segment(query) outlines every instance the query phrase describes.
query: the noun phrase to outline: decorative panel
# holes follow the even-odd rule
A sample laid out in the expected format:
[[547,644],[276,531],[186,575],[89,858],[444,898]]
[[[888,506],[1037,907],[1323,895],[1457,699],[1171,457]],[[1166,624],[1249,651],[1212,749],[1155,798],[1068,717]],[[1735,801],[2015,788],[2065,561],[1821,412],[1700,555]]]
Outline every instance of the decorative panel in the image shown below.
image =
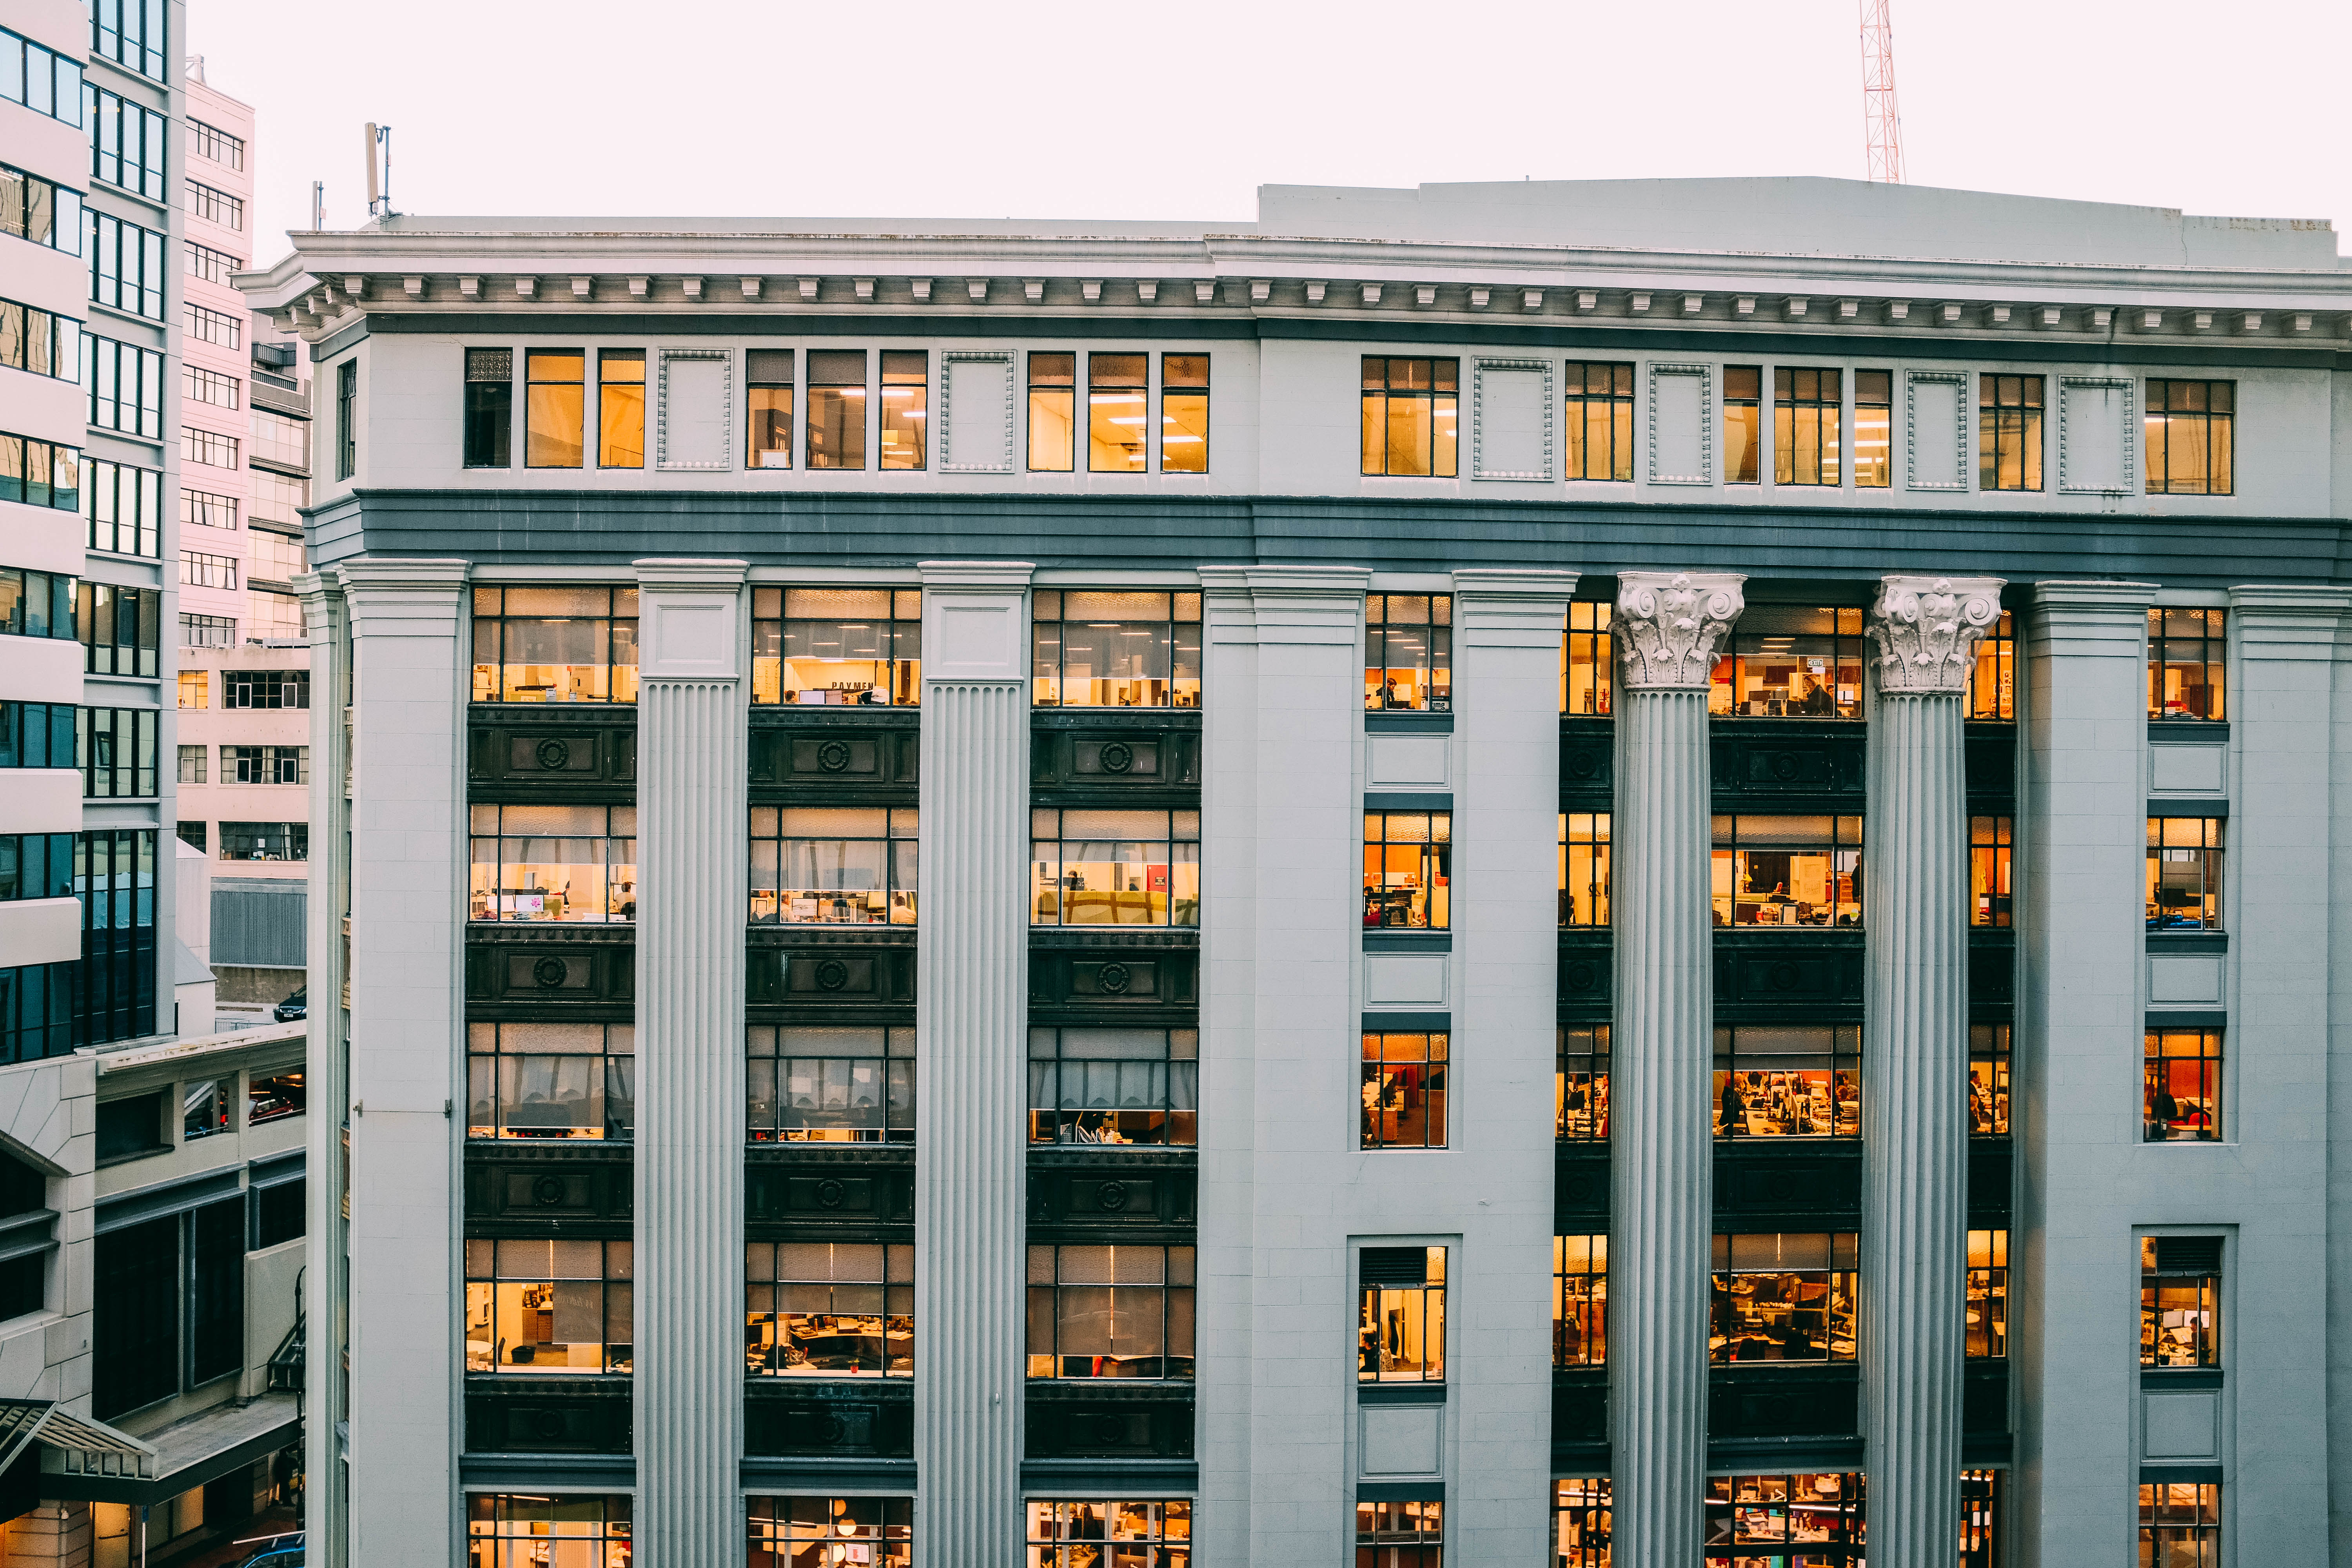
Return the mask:
[[749,932],[746,977],[747,1001],[751,1006],[809,1010],[809,1021],[871,1015],[878,1011],[904,1012],[914,1005],[916,980],[915,931],[902,927],[875,931],[822,931],[799,927],[761,927]]
[[1553,365],[1549,360],[1480,358],[1475,361],[1473,392],[1472,479],[1486,480],[1550,481],[1554,477],[1554,426]]
[[1031,777],[1033,804],[1197,806],[1201,782],[1202,737],[1196,716],[1187,714],[1184,722],[1163,725],[1034,723],[1032,730]]
[[2227,736],[2222,734],[2203,744],[2179,744],[2166,736],[2166,743],[2151,743],[2147,749],[2149,763],[2149,794],[2219,798],[2227,796]]
[[1971,1019],[1977,1022],[2000,1022],[2009,1019],[2014,1005],[2016,957],[2013,930],[2007,928],[1971,928],[1969,947],[1969,997]]
[[2136,468],[2137,423],[2134,413],[2136,382],[2128,378],[2061,376],[2058,383],[2059,489],[2062,493],[2127,494],[2137,488]]
[[659,350],[660,379],[656,468],[667,470],[722,470],[733,468],[732,353],[726,350],[666,348]]
[[[1197,1161],[1190,1151],[1143,1151],[1032,1150],[1027,1173],[1028,1218],[1030,1239],[1074,1241],[1126,1239],[1185,1244],[1193,1240],[1190,1228],[1196,1223]],[[1178,1234],[1147,1236],[1141,1233],[1172,1229]]]
[[845,1239],[837,1231],[876,1232],[876,1228],[912,1226],[914,1218],[914,1152],[911,1148],[808,1142],[757,1145],[746,1152],[746,1224],[759,1239],[782,1239],[783,1236],[767,1234],[769,1227],[789,1226],[794,1235]]
[[585,718],[575,711],[515,713],[511,710],[475,708],[467,734],[469,795],[475,800],[543,803],[596,802],[623,805],[632,798],[636,778],[637,744],[634,713],[625,710]]
[[747,1378],[744,1401],[746,1454],[763,1457],[810,1456],[856,1458],[906,1458],[913,1456],[914,1405],[911,1381],[870,1379],[851,1383],[789,1378]]
[[1979,802],[1997,805],[2015,799],[2016,727],[2011,723],[1981,722],[1966,724],[1964,736],[1965,787],[1972,806]]
[[1717,1022],[1766,1021],[1802,1009],[1822,1022],[1829,1016],[1857,1017],[1863,1001],[1864,955],[1862,931],[1852,929],[1734,933],[1718,929],[1714,937]]
[[1359,1406],[1359,1473],[1369,1479],[1400,1479],[1437,1476],[1441,1470],[1444,1410],[1444,1405],[1377,1405]]
[[1797,797],[1818,798],[1827,809],[1860,810],[1865,787],[1865,735],[1861,725],[1831,726],[1794,721],[1763,721],[1748,722],[1717,721],[1710,726],[1713,795],[1727,806],[1762,800],[1779,807]]
[[2011,1209],[2014,1155],[2011,1141],[2006,1138],[1973,1138],[1969,1142],[1967,1212],[1971,1228],[2000,1228],[2005,1225]]
[[1111,1458],[1184,1458],[1192,1455],[1194,1433],[1193,1400],[1190,1391],[1149,1384],[1122,1385],[1108,1380],[1087,1380],[1083,1384],[1032,1384],[1026,1391],[1024,1456],[1032,1459],[1090,1457]]
[[1718,1366],[1710,1369],[1708,1435],[1711,1441],[1790,1437],[1851,1437],[1858,1435],[1858,1369],[1853,1363],[1800,1366],[1773,1365]]
[[1648,481],[1653,484],[1705,485],[1713,483],[1711,373],[1708,365],[1654,363],[1650,365],[1650,444]]
[[1858,1144],[1773,1140],[1745,1145],[1738,1140],[1717,1143],[1714,1165],[1714,1207],[1717,1230],[1813,1230],[1853,1227],[1860,1216],[1862,1150]]
[[635,931],[625,925],[562,930],[478,925],[467,930],[465,952],[466,994],[468,1003],[514,1003],[568,1010],[572,1005],[622,1004],[634,1000]]
[[995,352],[950,352],[943,353],[940,389],[940,471],[945,472],[1010,474],[1014,467],[1014,388],[1011,353]]
[[1612,1017],[1614,970],[1612,941],[1607,930],[1572,929],[1559,934],[1556,1001],[1560,1022],[1601,1022]]
[[626,1239],[633,1214],[633,1145],[593,1140],[547,1141],[468,1142],[464,1153],[464,1211],[469,1234],[488,1237],[531,1234],[572,1237],[606,1236]]
[[2006,1434],[2010,1429],[2009,1394],[2009,1366],[2006,1359],[1970,1360],[1965,1366],[1963,1394],[1963,1429],[1969,1434]]
[[1559,784],[1563,809],[1608,809],[1612,803],[1614,730],[1613,721],[1580,716],[1561,718],[1560,731]]
[[1555,1160],[1555,1218],[1557,1234],[1566,1234],[1591,1220],[1592,1229],[1605,1229],[1611,1207],[1610,1156],[1606,1144],[1561,1146]]
[[919,776],[919,712],[912,710],[798,708],[755,709],[749,738],[750,784],[755,799],[769,800],[822,796],[826,804],[914,803]]
[[1125,952],[1033,948],[1030,957],[1030,1003],[1034,1022],[1106,1020],[1133,1016],[1139,1022],[1153,1021],[1156,1015],[1181,1011],[1188,1020],[1198,1006],[1198,948],[1138,948]]
[[465,1447],[467,1453],[629,1453],[632,1440],[632,1389],[627,1376],[572,1377],[536,1375],[528,1377],[469,1376],[465,1381]]
[[1906,374],[1907,488],[1917,490],[1966,490],[1969,485],[1965,465],[1969,450],[1967,423],[1967,373],[1913,371]]
[[1555,1368],[1553,1373],[1551,1436],[1556,1459],[1564,1446],[1587,1450],[1597,1445],[1604,1449],[1608,1440],[1608,1375],[1606,1367]]

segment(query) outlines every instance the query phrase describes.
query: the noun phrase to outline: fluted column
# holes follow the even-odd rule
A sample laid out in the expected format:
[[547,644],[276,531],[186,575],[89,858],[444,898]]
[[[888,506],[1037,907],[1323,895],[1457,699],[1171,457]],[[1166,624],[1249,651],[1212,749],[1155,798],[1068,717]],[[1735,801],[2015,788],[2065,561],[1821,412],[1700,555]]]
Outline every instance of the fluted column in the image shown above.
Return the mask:
[[743,562],[646,559],[635,563],[640,588],[637,974],[637,1110],[635,1235],[636,1548],[647,1568],[683,1568],[737,1560],[743,1549],[739,1477],[742,1423],[743,1042],[748,787]]
[[[465,1093],[462,950],[466,892],[465,696],[469,673],[466,561],[383,560],[362,557],[339,564],[352,629],[356,753],[351,820],[351,1011],[364,1023],[348,1056],[350,1209],[348,1225],[349,1468],[347,1561],[374,1568],[442,1568],[459,1555],[457,1457],[462,1436],[458,1173],[463,1126],[451,1113]],[[335,1191],[341,1152],[313,1179]],[[319,1006],[331,1010],[339,998],[320,993]]]
[[1864,1158],[1859,1341],[1871,1556],[1893,1568],[1948,1568],[1957,1561],[1965,1312],[1968,1015],[1968,851],[1961,702],[1978,644],[2000,614],[2000,582],[1992,578],[1884,577],[1867,622],[1875,680],[1868,752],[1864,904],[1866,967],[1862,1119]]
[[919,1488],[915,1551],[923,1568],[1013,1568],[1023,1554],[1020,1507],[1024,1422],[1026,916],[1029,742],[1027,563],[925,563],[919,847],[922,878],[917,983],[919,1055],[915,1392]]
[[1612,625],[1618,665],[1612,875],[1615,976],[1612,1068],[1611,1396],[1615,1548],[1618,1561],[1659,1568],[1701,1562],[1706,1449],[1708,1279],[1711,1250],[1712,1150],[1708,1107],[1712,1051],[1711,842],[1707,692],[1715,654],[1744,606],[1741,576],[1727,574],[1622,573]]

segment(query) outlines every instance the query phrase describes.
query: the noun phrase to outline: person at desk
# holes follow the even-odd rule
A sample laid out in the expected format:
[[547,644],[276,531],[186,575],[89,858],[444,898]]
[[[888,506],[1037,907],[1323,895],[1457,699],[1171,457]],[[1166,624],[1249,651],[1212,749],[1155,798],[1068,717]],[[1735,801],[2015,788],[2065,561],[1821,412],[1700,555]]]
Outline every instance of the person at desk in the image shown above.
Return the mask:
[[2149,1104],[2149,1110],[2146,1131],[2146,1142],[2165,1141],[2169,1137],[2172,1126],[2180,1117],[2180,1109],[2177,1100],[2159,1079]]
[[1719,1108],[1721,1136],[1736,1136],[1745,1131],[1747,1106],[1738,1086],[1736,1075],[1727,1074],[1721,1095]]

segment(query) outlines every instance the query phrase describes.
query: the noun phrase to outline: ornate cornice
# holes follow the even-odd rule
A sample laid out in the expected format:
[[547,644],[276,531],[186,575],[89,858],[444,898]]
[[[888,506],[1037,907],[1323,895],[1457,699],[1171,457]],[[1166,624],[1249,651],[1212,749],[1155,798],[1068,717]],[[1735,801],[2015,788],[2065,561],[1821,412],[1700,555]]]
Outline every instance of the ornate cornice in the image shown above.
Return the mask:
[[1979,642],[2000,615],[2001,579],[1984,577],[1960,578],[1891,575],[1883,578],[1864,629],[1875,648],[1880,696],[1959,695],[1965,691]]
[[1720,643],[1744,609],[1742,574],[1627,572],[1620,574],[1612,626],[1621,679],[1628,690],[1706,689]]

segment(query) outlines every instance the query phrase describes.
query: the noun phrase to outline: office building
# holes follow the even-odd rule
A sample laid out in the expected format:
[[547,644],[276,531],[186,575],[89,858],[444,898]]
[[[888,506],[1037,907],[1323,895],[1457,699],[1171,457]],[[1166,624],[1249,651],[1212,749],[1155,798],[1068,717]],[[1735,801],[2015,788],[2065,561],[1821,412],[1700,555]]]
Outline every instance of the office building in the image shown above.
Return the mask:
[[310,1160],[350,1179],[311,1194],[310,1501],[317,1564],[656,1561],[953,1565],[1853,1563],[1937,1564],[2322,1561],[2345,1468],[2333,1384],[2332,1059],[2346,780],[2347,275],[2326,226],[1819,180],[1265,189],[1255,225],[397,217],[324,235],[241,287],[306,349],[321,436],[303,598],[312,656],[310,988],[320,1016]]

